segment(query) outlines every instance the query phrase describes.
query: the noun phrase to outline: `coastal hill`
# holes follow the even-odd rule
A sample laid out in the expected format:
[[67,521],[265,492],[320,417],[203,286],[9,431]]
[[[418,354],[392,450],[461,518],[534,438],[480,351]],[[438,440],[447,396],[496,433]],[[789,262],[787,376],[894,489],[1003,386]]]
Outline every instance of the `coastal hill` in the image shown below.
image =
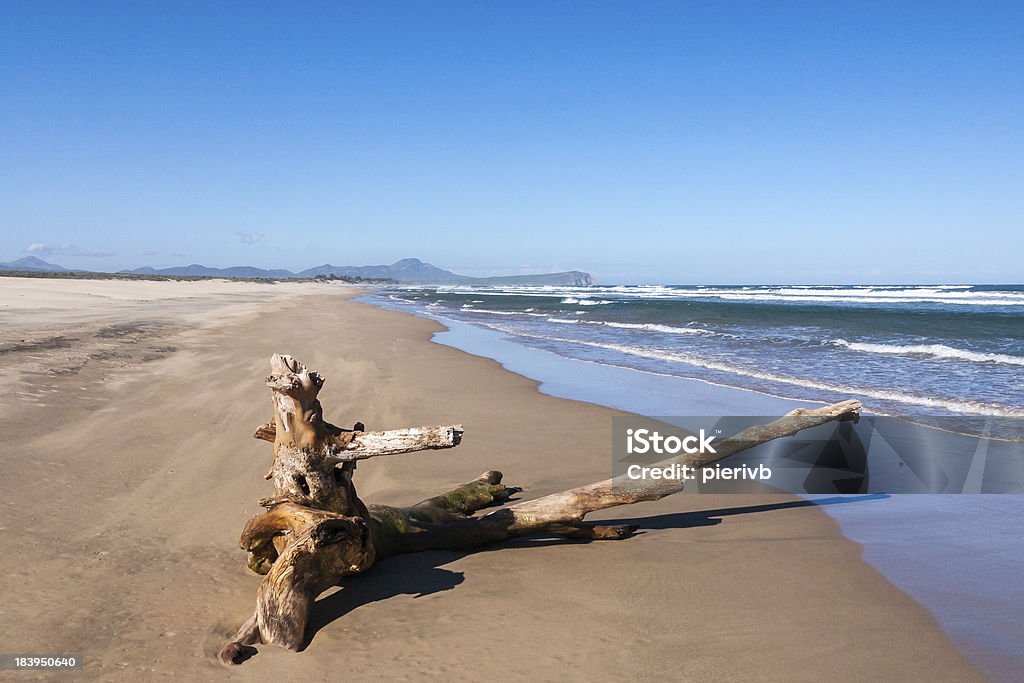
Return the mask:
[[336,266],[327,264],[302,271],[296,276],[307,278],[333,275],[338,276],[391,279],[402,283],[445,284],[513,284],[536,285],[567,285],[580,286],[596,284],[590,274],[582,271],[569,271],[557,273],[481,278],[460,275],[414,258],[404,258],[390,265],[364,266]]
[[33,256],[29,256],[7,263],[0,263],[0,270],[40,272],[67,272],[68,269],[54,264],[49,263]]
[[[338,266],[326,264],[295,273],[284,269],[265,269],[248,266],[238,266],[226,268],[211,268],[197,264],[159,269],[144,267],[120,272],[125,274],[194,277],[282,279],[332,277],[368,280],[392,280],[399,283],[418,284],[515,285],[540,285],[583,286],[596,284],[590,274],[582,271],[569,271],[557,273],[476,278],[457,274],[414,258],[406,258],[389,265],[353,266]],[[30,256],[8,263],[0,263],[0,270],[44,272],[68,272],[66,268]]]

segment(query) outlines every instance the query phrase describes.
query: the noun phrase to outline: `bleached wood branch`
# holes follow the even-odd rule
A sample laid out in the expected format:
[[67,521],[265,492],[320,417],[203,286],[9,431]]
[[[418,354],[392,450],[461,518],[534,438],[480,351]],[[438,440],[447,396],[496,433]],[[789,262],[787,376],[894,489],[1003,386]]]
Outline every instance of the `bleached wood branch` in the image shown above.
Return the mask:
[[372,457],[420,451],[452,448],[460,443],[464,431],[461,424],[406,428],[386,431],[364,432],[350,432],[351,439],[338,439],[329,448],[330,454],[340,462],[365,459]]
[[[331,457],[337,462],[347,462],[385,455],[391,455],[426,450],[446,449],[457,446],[461,441],[464,431],[461,424],[405,428],[393,430],[367,432],[343,431],[327,439],[327,449]],[[271,422],[260,426],[254,434],[255,438],[273,443],[276,437],[276,426]]]

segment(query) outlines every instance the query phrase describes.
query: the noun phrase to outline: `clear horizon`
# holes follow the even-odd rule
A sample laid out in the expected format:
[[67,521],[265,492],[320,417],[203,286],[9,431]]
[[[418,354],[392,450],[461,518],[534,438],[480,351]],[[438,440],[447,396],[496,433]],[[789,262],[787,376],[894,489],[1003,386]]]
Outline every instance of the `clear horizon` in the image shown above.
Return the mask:
[[509,7],[456,3],[139,5],[115,3],[7,4],[0,8],[0,128],[7,134],[0,164],[0,263],[31,255],[70,268],[111,271],[140,267],[248,265],[297,271],[320,264],[371,265],[415,257],[457,273],[478,276],[584,270],[604,283],[1024,283],[1024,134],[1024,5],[1017,3],[948,3],[894,8],[870,2],[844,6],[521,3]]
[[[832,282],[814,281],[736,282],[714,282],[710,281],[694,282],[623,281],[597,281],[595,286],[637,286],[652,285],[674,287],[741,287],[784,287],[788,286],[801,287],[813,286],[818,287],[872,286],[883,287],[903,286],[910,287],[949,286],[992,286],[1023,287],[1024,282],[981,282],[951,281],[913,282]],[[340,264],[329,264],[338,267],[357,266],[386,266],[396,264],[392,263]],[[169,268],[181,267],[200,266],[215,268],[205,264],[183,263]],[[291,271],[296,274],[301,271],[327,264],[323,263]],[[525,275],[536,275],[553,274],[548,271],[536,271]],[[428,283],[419,283],[412,282],[398,284],[420,285],[425,287],[434,286]],[[244,264],[236,264],[222,268],[243,267],[254,267]],[[109,271],[95,270],[91,272],[115,274],[119,271]],[[38,260],[58,266],[62,265],[40,259]],[[509,275],[523,275],[524,273],[509,273]],[[557,287],[570,287],[567,285],[553,285]],[[466,274],[453,271],[457,276]],[[19,258],[40,258],[31,256]],[[83,268],[74,270],[89,271]],[[272,267],[264,270],[276,270]],[[138,270],[135,268],[122,271]]]

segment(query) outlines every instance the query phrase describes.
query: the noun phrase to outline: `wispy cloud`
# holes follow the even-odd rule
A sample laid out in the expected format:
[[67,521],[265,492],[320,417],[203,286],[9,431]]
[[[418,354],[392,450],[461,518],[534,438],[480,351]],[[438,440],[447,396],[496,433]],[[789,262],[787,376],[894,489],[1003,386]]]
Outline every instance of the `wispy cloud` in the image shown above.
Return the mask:
[[46,256],[61,255],[81,257],[100,258],[106,258],[116,255],[110,252],[87,250],[80,248],[72,243],[64,242],[64,243],[53,245],[45,243],[31,243],[25,250],[27,253],[39,256]]
[[263,233],[253,232],[249,233],[240,231],[235,233],[243,244],[254,245],[262,241],[264,237]]

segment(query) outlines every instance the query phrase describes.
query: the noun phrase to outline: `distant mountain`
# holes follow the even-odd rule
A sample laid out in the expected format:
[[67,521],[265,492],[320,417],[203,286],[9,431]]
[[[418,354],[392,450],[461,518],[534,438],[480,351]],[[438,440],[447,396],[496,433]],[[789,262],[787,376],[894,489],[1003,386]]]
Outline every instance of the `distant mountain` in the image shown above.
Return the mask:
[[209,268],[196,264],[162,269],[142,268],[124,272],[173,276],[200,276],[234,278],[268,278],[275,279],[328,277],[332,276],[368,279],[387,279],[402,283],[429,284],[482,284],[559,285],[582,286],[596,284],[588,273],[577,271],[548,274],[477,278],[457,274],[437,267],[415,258],[404,258],[390,265],[356,266],[338,266],[326,264],[295,273],[285,270],[268,270],[245,266],[226,268]]
[[[415,258],[404,258],[390,265],[356,266],[337,266],[326,264],[296,273],[283,269],[265,269],[248,266],[238,266],[226,268],[212,268],[197,264],[159,269],[144,267],[119,272],[138,275],[280,279],[325,277],[358,278],[365,280],[390,280],[401,283],[416,284],[518,285],[543,285],[584,286],[596,284],[590,274],[580,271],[570,271],[558,273],[477,278],[457,274],[437,267]],[[63,267],[30,256],[7,263],[0,263],[0,270],[12,270],[42,272],[73,272]]]
[[337,266],[326,264],[299,272],[298,277],[320,277],[329,275],[381,279],[391,279],[398,282],[432,284],[449,284],[469,281],[473,279],[444,270],[415,258],[404,258],[390,265],[360,266]]
[[0,263],[0,270],[40,271],[45,272],[65,272],[69,269],[46,262],[36,257],[29,256],[7,263]]
[[226,268],[210,268],[195,263],[187,266],[156,269],[149,267],[144,267],[124,272],[136,274],[180,276],[192,276],[230,278],[252,278],[285,279],[297,277],[291,271],[280,269],[270,270],[247,266],[238,266]]

